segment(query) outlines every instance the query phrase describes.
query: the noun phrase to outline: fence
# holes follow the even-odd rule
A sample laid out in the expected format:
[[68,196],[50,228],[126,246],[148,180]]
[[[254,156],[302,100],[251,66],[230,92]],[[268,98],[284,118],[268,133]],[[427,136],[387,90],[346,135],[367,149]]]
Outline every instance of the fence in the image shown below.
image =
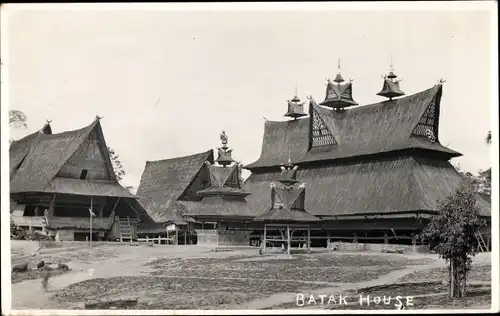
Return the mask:
[[[150,243],[157,244],[176,244],[175,242],[175,238],[171,237],[167,238],[168,237],[148,237],[144,238],[138,238],[137,241],[140,242]],[[165,243],[162,242],[165,241]]]

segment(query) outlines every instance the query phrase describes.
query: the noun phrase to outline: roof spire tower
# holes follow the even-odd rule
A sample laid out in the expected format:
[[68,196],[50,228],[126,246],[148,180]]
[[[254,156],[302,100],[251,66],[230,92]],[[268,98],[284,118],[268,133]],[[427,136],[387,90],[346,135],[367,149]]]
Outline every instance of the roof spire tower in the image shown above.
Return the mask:
[[333,80],[327,79],[326,90],[326,96],[324,101],[320,103],[320,105],[332,108],[336,110],[340,110],[348,107],[358,105],[353,99],[352,94],[352,79],[347,83],[343,84],[345,81],[341,74],[341,61],[339,57],[338,62],[338,72],[336,76]]
[[304,111],[304,106],[305,102],[301,102],[301,100],[298,96],[298,92],[297,85],[295,87],[295,92],[294,96],[291,100],[287,100],[288,106],[288,110],[285,116],[290,117],[291,117],[295,120],[300,117],[307,116],[307,115]]
[[215,161],[215,162],[224,167],[226,167],[230,165],[236,161],[232,158],[232,149],[231,149],[227,146],[228,140],[228,138],[225,132],[226,131],[222,131],[220,138],[222,145],[218,150],[218,157]]
[[395,78],[399,77],[395,74],[393,64],[392,57],[391,55],[391,59],[389,68],[389,72],[384,76],[383,77],[384,81],[382,91],[376,94],[382,96],[389,98],[389,100],[392,100],[392,98],[402,96],[406,94],[404,92],[400,90],[399,83],[403,80]]

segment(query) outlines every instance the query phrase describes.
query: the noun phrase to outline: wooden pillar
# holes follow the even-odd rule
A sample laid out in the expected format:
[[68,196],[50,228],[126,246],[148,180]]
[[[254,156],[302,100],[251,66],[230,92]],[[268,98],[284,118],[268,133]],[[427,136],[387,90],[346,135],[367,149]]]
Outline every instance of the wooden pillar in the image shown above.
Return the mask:
[[310,253],[311,247],[311,240],[310,229],[310,225],[307,226],[308,232],[307,243],[308,253]]
[[184,245],[187,245],[187,225],[184,229]]
[[93,198],[91,195],[90,206],[90,233],[89,237],[90,243],[90,247],[92,247],[92,225],[93,225],[92,221],[93,205]]
[[178,227],[179,226],[175,225],[175,234],[176,244],[179,245],[178,232]]
[[53,217],[54,215],[54,207],[55,203],[56,195],[54,194],[53,198],[49,206],[48,213],[48,217]]
[[266,250],[266,243],[267,245],[266,240],[267,226],[268,225],[264,224],[264,228],[263,239],[262,243],[263,241],[263,251],[265,254]]
[[330,231],[327,231],[327,249],[330,249]]
[[389,241],[387,232],[385,232],[384,235],[384,241],[385,245],[387,245]]
[[416,247],[417,241],[415,232],[413,232],[412,235],[413,252],[414,253],[418,252],[416,251]]
[[288,225],[286,225],[286,246],[287,246],[286,250],[288,254],[292,253],[290,251],[290,244],[291,246],[290,239],[290,226]]

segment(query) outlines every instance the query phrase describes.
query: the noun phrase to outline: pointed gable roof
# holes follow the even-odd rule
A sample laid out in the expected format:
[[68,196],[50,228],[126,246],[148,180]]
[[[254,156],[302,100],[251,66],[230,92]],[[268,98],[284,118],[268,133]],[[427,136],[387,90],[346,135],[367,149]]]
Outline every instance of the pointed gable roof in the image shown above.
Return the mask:
[[210,173],[210,187],[199,191],[198,193],[202,198],[201,202],[192,209],[187,212],[186,215],[197,217],[220,217],[245,218],[252,218],[257,215],[248,205],[246,198],[251,193],[242,189],[239,179],[239,172],[240,166],[237,164],[230,167],[224,167],[213,165],[207,162],[206,165]]
[[266,211],[255,218],[256,221],[274,221],[297,222],[308,222],[319,221],[320,219],[310,214],[304,209],[305,199],[305,188],[297,188],[289,189],[273,187],[271,189],[271,207]]
[[157,222],[167,222],[172,215],[181,216],[179,212],[174,212],[181,201],[178,200],[204,168],[206,160],[213,163],[214,159],[213,150],[208,151],[192,155],[156,161],[147,161],[137,192],[141,204],[152,218]]
[[327,83],[326,96],[324,101],[320,103],[321,105],[336,108],[340,108],[358,105],[353,99],[352,94],[352,83],[340,84],[334,84],[330,81]]
[[[18,168],[11,176],[10,193],[35,192],[66,193],[70,194],[111,196],[135,198],[136,197],[125,189],[117,182],[107,150],[99,119],[96,118],[90,125],[80,129],[54,134],[46,134],[39,132],[29,135],[21,140],[23,147],[27,151]],[[109,181],[99,181],[72,179],[56,178],[57,173],[66,162],[80,147],[94,130],[103,144],[105,152],[104,158],[113,179]],[[11,156],[18,160],[20,155],[17,146],[11,147]],[[49,132],[50,126],[46,125],[42,131]]]
[[386,97],[391,98],[401,96],[405,94],[400,88],[399,83],[398,81],[391,81],[389,77],[385,78],[384,79],[383,87],[382,89],[377,95]]
[[[337,146],[322,146],[318,148],[310,148],[310,123],[311,117],[296,121],[276,122],[266,122],[260,159],[245,167],[249,169],[255,168],[279,166],[283,158],[290,152],[293,163],[338,159],[414,148],[441,152],[450,158],[459,156],[462,154],[442,146],[439,141],[433,142],[423,137],[417,137],[412,133],[430,104],[434,103],[438,115],[443,86],[437,85],[424,91],[394,100],[354,108],[339,112],[319,106],[313,99],[310,103],[311,111],[316,111],[322,119],[335,139]],[[435,123],[438,124],[438,116]]]

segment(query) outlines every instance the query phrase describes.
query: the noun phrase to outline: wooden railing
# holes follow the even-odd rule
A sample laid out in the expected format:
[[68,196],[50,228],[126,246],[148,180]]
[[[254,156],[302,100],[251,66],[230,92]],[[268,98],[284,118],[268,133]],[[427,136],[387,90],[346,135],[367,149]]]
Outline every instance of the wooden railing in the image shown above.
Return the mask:
[[13,221],[16,226],[27,227],[40,227],[45,226],[41,223],[43,222],[43,217],[41,216],[13,216],[15,215],[11,216],[11,217]]
[[[90,229],[90,218],[80,217],[49,217],[47,227],[55,229],[60,228],[71,228]],[[12,216],[15,225],[19,226],[28,227],[44,227],[43,220],[44,217],[40,216]],[[107,230],[111,228],[114,219],[110,217],[106,218],[92,217],[92,229],[103,229]]]
[[160,244],[163,242],[161,241],[166,241],[166,244],[174,244],[175,242],[175,238],[171,237],[167,238],[168,237],[155,237],[157,238],[151,237],[148,237],[144,238],[138,238],[137,241],[140,242],[144,242],[149,243],[151,242],[155,244]]

